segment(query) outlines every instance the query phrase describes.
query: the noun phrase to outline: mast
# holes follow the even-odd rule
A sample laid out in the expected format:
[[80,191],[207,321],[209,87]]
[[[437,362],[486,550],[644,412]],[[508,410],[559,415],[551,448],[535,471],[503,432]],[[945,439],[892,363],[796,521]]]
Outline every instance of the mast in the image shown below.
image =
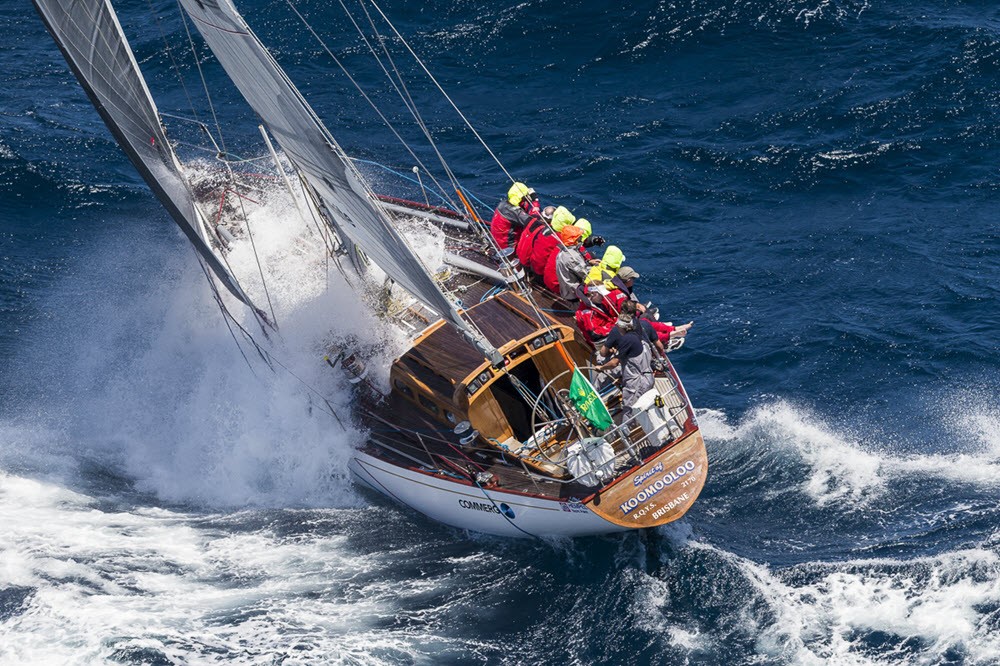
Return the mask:
[[342,149],[282,69],[249,27],[230,0],[179,0],[185,11],[193,20],[211,50],[241,93],[284,149],[285,154],[314,190],[334,219],[336,231],[346,236],[392,279],[432,310],[451,323],[494,364],[502,364],[502,356],[457,310],[384,213],[373,204],[372,194]]
[[109,0],[33,0],[35,6],[78,80],[114,137],[147,184],[191,242],[202,260],[234,296],[260,314],[237,280],[213,249],[204,219],[196,205],[194,197],[176,156],[168,141],[155,104]]

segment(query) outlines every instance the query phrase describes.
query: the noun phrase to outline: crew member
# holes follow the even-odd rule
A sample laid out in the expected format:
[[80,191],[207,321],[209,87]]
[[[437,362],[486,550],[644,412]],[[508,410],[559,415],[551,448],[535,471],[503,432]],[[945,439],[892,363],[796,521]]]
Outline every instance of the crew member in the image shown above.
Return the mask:
[[635,279],[641,276],[634,269],[629,266],[621,266],[616,273],[611,279],[612,284],[628,296],[630,300],[639,301],[633,290]]
[[541,211],[540,217],[532,218],[521,234],[516,244],[516,255],[520,263],[526,270],[530,271],[530,263],[534,241],[537,235],[550,224],[556,207],[548,206]]
[[641,276],[635,270],[628,266],[622,266],[609,283],[627,295],[630,300],[635,301],[638,315],[644,320],[648,321],[656,332],[660,341],[665,345],[669,345],[670,340],[687,336],[689,329],[693,326],[693,322],[675,327],[670,322],[659,322],[657,308],[639,303],[634,291],[635,280]]
[[[586,218],[578,218],[574,224],[583,230],[582,241],[582,248],[590,248],[596,246],[603,246],[606,241],[602,236],[598,236],[592,235],[592,225]],[[592,258],[584,249],[580,249],[588,261]]]
[[593,345],[598,346],[614,326],[616,318],[609,317],[600,305],[603,297],[599,292],[603,287],[596,285],[586,285],[583,289],[575,315],[575,319],[577,327],[586,341]]
[[532,243],[529,265],[534,274],[540,278],[544,275],[546,266],[551,255],[555,254],[562,247],[557,232],[568,225],[572,225],[576,218],[570,211],[562,206],[558,206],[553,213],[550,226],[542,229],[535,234]]
[[605,251],[604,255],[599,264],[591,268],[587,277],[587,282],[601,282],[610,281],[617,273],[625,258],[625,256],[617,246],[611,244]]
[[622,403],[626,409],[625,417],[630,418],[633,407],[640,397],[655,386],[654,374],[652,365],[654,349],[661,355],[665,353],[662,343],[658,339],[656,333],[646,320],[637,317],[636,303],[632,301],[626,301],[614,327],[609,333],[600,350],[601,355],[606,357],[614,353],[612,358],[598,367],[599,370],[606,371],[622,366]]
[[627,298],[619,289],[608,290],[603,283],[591,282],[577,289],[579,304],[575,316],[575,320],[585,339],[592,344],[597,345],[611,332],[620,314],[623,304],[627,302]]
[[563,246],[558,252],[550,256],[544,275],[545,286],[554,293],[559,293],[562,298],[572,302],[578,300],[576,289],[581,283],[588,271],[588,267],[579,249],[582,237],[582,229],[574,225],[567,225],[558,233]]
[[568,209],[562,206],[558,206],[553,212],[550,222],[551,227],[557,234],[566,226],[575,224],[577,218]]
[[516,247],[518,239],[526,226],[532,219],[539,217],[539,207],[537,195],[533,189],[529,188],[523,183],[515,182],[509,189],[505,200],[501,200],[496,209],[492,219],[490,228],[491,234],[501,250],[511,247]]

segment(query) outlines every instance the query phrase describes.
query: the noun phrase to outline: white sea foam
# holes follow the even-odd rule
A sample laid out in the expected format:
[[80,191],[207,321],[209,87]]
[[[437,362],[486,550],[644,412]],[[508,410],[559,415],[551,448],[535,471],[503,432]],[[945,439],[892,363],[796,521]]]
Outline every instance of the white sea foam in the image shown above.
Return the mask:
[[[709,583],[691,582],[693,598],[671,599],[669,580],[685,577],[667,562],[667,578],[642,572],[643,579],[633,586],[637,591],[635,621],[652,633],[666,637],[680,662],[685,654],[703,662],[719,642],[752,645],[747,662],[816,665],[922,664],[928,666],[941,663],[995,664],[1000,656],[1000,635],[995,630],[995,609],[1000,603],[1000,555],[988,548],[972,548],[908,560],[886,559],[810,563],[776,570],[702,541],[691,541],[681,562],[698,563],[694,571],[712,571]],[[699,611],[681,622],[670,607],[693,602]]]
[[[754,590],[749,601],[762,601],[769,613],[756,612],[744,618],[746,633],[756,636],[759,652],[796,664],[940,663],[952,649],[967,656],[967,663],[982,664],[994,663],[1000,653],[1000,637],[993,629],[990,609],[1000,603],[1000,556],[991,550],[969,549],[905,561],[884,559],[833,563],[810,563],[781,573],[700,542],[691,547],[705,550],[731,564]],[[873,654],[865,647],[864,638],[873,634],[888,635],[888,643]]]
[[[315,663],[383,664],[462,647],[462,641],[435,635],[433,628],[385,627],[381,620],[397,616],[400,600],[420,598],[429,588],[446,589],[448,582],[436,577],[419,577],[389,583],[402,552],[358,553],[346,545],[346,536],[311,532],[282,537],[266,527],[243,532],[212,527],[212,519],[238,523],[241,515],[200,516],[159,509],[135,509],[125,512],[100,510],[92,498],[52,484],[0,473],[0,522],[4,527],[0,548],[0,590],[13,585],[31,590],[20,608],[0,620],[0,664],[91,664],[115,661],[115,655],[144,648],[184,664]],[[312,520],[337,519],[338,510],[309,511]],[[458,568],[479,569],[483,557]]]
[[727,457],[751,455],[759,456],[792,454],[797,460],[807,465],[810,475],[802,482],[801,491],[819,505],[846,498],[857,504],[880,489],[884,482],[882,475],[882,460],[878,454],[865,450],[860,443],[837,433],[808,411],[781,400],[755,408],[736,426],[729,424],[721,412],[709,411],[699,414],[699,420],[709,445],[716,441],[718,447],[733,450],[720,453]]
[[833,426],[811,411],[783,400],[776,400],[752,409],[738,424],[729,423],[724,413],[714,410],[700,410],[699,419],[712,456],[717,460],[738,462],[750,457],[761,461],[768,456],[790,457],[808,468],[799,490],[820,507],[847,498],[852,506],[864,507],[869,500],[882,494],[892,481],[903,478],[929,477],[985,488],[1000,488],[1000,409],[989,394],[957,394],[949,403],[954,411],[944,415],[932,412],[918,416],[930,422],[941,423],[951,431],[954,449],[947,453],[907,453],[898,451],[878,440],[878,435],[869,433],[862,437],[842,427]]
[[[0,414],[0,459],[39,456],[77,460],[91,456],[135,480],[139,488],[167,500],[222,506],[346,505],[356,501],[345,473],[349,453],[362,434],[349,423],[350,392],[341,376],[321,361],[327,344],[349,334],[380,344],[385,355],[374,363],[377,372],[402,344],[402,336],[380,323],[324,257],[322,240],[312,225],[299,217],[287,193],[275,187],[260,196],[260,203],[244,202],[257,251],[256,257],[246,236],[228,254],[228,261],[255,301],[268,311],[268,295],[280,330],[268,342],[247,309],[223,292],[224,301],[237,319],[277,360],[273,373],[237,330],[243,352],[237,348],[190,249],[181,240],[156,247],[140,237],[112,238],[53,297],[59,316],[47,330],[36,330],[21,357],[25,382],[43,385],[36,399],[22,399]],[[162,267],[154,276],[145,263]]]

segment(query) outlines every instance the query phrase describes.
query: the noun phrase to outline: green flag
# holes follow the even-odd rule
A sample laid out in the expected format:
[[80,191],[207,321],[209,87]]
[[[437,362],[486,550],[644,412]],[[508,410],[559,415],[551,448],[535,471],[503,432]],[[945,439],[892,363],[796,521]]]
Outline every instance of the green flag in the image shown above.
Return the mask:
[[569,399],[592,425],[601,430],[606,430],[613,425],[612,417],[594,387],[578,368],[575,367],[569,389]]

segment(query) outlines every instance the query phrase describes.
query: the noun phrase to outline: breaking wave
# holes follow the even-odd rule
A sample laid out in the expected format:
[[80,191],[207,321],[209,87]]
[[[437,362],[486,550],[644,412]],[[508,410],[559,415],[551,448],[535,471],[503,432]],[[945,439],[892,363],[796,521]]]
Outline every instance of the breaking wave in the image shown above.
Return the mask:
[[[760,663],[741,656],[749,652],[772,663],[857,665],[893,663],[922,664],[958,663],[991,664],[1000,650],[996,618],[1000,603],[1000,557],[994,547],[984,546],[906,560],[889,558],[840,562],[811,562],[782,569],[766,566],[703,541],[690,541],[683,551],[671,555],[664,563],[667,571],[680,568],[712,571],[710,586],[657,572],[643,573],[635,605],[648,610],[640,614],[649,631],[663,635],[677,654],[689,663],[731,654],[731,663]],[[686,602],[699,610],[682,620],[669,610]]]
[[[1000,407],[986,395],[969,395],[953,402],[963,407],[960,413],[922,415],[930,422],[942,421],[949,435],[947,441],[952,450],[946,453],[908,453],[899,451],[900,447],[874,430],[859,434],[831,425],[809,410],[784,400],[778,400],[756,407],[735,424],[730,424],[723,412],[703,409],[699,419],[713,458],[732,473],[754,472],[791,463],[802,465],[806,472],[795,484],[796,490],[820,507],[843,499],[862,504],[887,492],[896,482],[916,477],[964,484],[977,489],[1000,490]],[[914,448],[925,450],[932,448],[925,444]]]

